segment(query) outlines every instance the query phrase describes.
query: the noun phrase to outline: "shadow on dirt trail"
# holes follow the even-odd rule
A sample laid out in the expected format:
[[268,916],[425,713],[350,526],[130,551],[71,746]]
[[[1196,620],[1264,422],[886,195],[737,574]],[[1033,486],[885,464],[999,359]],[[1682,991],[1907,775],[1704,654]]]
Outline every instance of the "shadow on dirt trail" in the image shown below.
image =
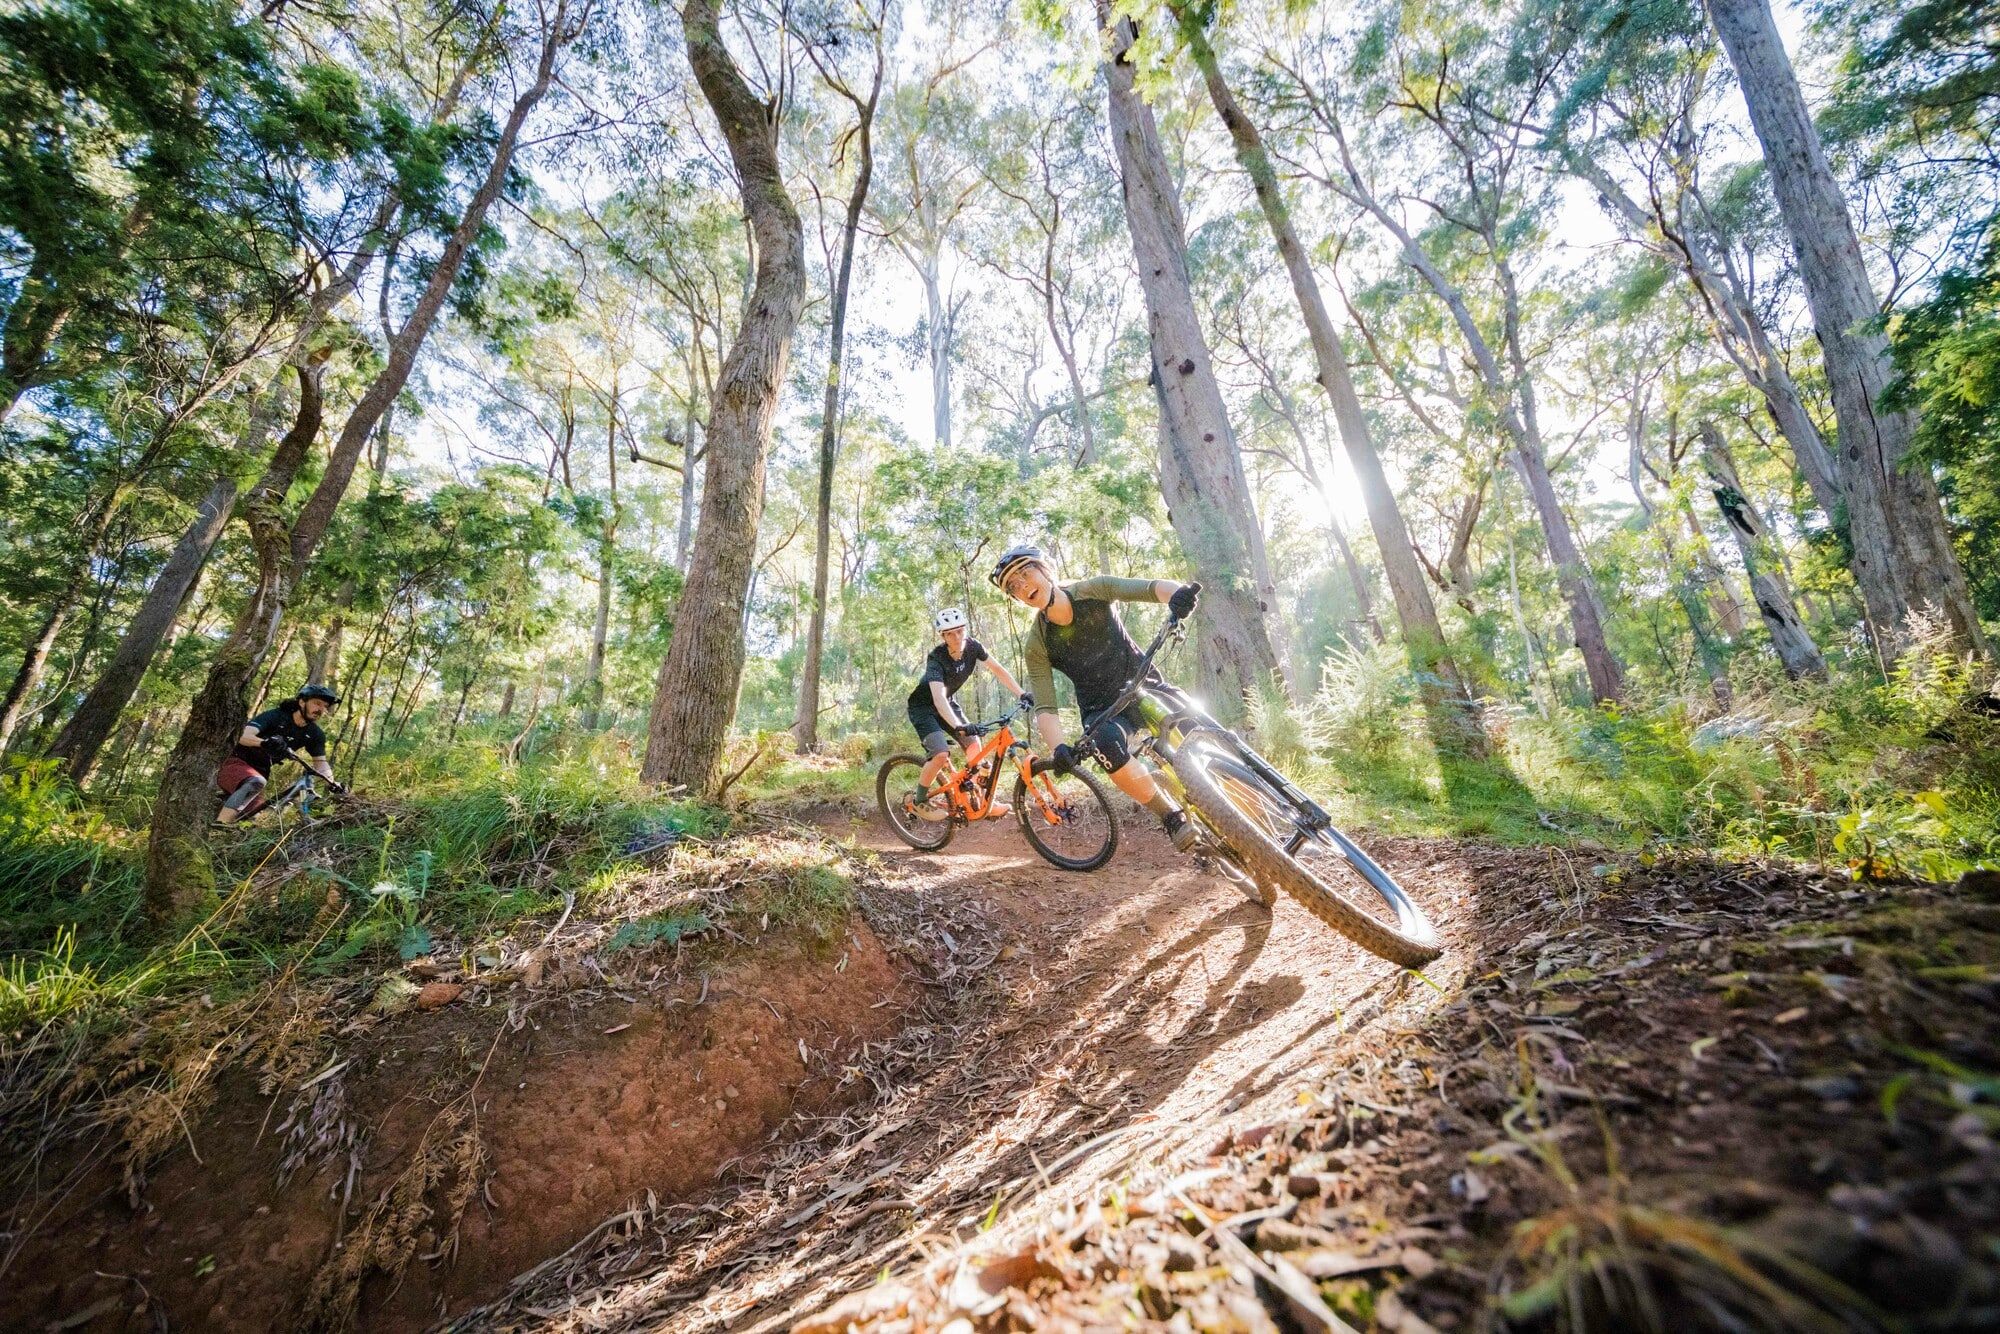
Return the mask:
[[497,1304],[459,1319],[453,1329],[778,1329],[889,1267],[944,1253],[1072,1182],[1098,1182],[1141,1162],[1179,1156],[1216,1141],[1223,1116],[1313,1073],[1339,1039],[1393,1009],[1408,1022],[1456,987],[1467,944],[1459,929],[1482,885],[1474,864],[1434,846],[1371,844],[1438,921],[1447,951],[1426,984],[1334,936],[1288,898],[1267,914],[1221,881],[1195,873],[1146,820],[1133,817],[1117,858],[1096,874],[1068,875],[1038,860],[1010,822],[968,829],[945,854],[911,854],[874,821],[828,830],[879,856],[886,883],[863,901],[872,927],[893,950],[900,913],[949,910],[964,925],[933,966],[934,1002],[891,1056],[854,1070],[876,1084],[873,1106],[819,1123],[818,1133],[778,1150],[764,1172],[711,1199],[696,1218],[640,1219],[559,1260]]

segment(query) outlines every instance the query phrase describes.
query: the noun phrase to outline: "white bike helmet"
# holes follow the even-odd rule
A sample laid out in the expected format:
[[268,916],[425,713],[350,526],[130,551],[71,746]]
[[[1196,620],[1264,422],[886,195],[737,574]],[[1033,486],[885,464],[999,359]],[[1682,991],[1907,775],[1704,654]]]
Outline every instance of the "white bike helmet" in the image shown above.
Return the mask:
[[950,606],[938,612],[934,618],[934,629],[939,633],[956,628],[965,628],[968,624],[967,618],[963,610]]

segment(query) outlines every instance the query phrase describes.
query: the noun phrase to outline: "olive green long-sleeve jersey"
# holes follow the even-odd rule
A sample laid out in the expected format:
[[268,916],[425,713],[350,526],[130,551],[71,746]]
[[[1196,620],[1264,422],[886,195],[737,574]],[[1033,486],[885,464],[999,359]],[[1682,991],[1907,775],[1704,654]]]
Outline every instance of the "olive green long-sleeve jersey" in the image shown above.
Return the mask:
[[1069,625],[1054,625],[1044,613],[1038,613],[1028,633],[1025,651],[1026,673],[1036,699],[1036,714],[1056,713],[1054,671],[1060,668],[1073,684],[1080,709],[1087,715],[1113,703],[1143,656],[1111,605],[1115,601],[1157,602],[1154,580],[1101,576],[1061,585],[1071,600],[1074,614]]

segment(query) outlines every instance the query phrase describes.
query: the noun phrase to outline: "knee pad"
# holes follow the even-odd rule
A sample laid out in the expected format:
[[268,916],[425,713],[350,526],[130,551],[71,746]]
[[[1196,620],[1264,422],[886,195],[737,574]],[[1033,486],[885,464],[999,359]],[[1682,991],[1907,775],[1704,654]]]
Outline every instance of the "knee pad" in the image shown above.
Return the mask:
[[268,784],[268,779],[262,776],[254,776],[245,779],[225,801],[224,806],[239,811],[262,795]]

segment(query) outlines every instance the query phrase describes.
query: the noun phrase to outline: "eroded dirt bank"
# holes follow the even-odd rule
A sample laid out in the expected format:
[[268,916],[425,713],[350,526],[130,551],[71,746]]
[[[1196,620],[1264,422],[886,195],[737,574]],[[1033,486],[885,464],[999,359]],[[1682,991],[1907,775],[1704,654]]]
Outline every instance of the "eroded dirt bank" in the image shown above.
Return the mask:
[[[859,915],[823,933],[781,929],[733,948],[722,936],[692,953],[662,944],[609,954],[552,952],[543,977],[463,986],[448,1005],[378,1021],[363,990],[323,1072],[263,1096],[251,1071],[230,1074],[131,1207],[108,1165],[88,1173],[15,1259],[0,1299],[0,1328],[283,1329],[346,1324],[372,1330],[415,1330],[505,1291],[508,1280],[573,1244],[626,1204],[663,1207],[709,1190],[726,1164],[766,1152],[771,1134],[793,1117],[829,1113],[861,1093],[844,1062],[864,1044],[897,1031],[913,995],[909,966],[888,955]],[[760,918],[754,907],[733,914],[737,929],[755,938]],[[398,1275],[387,1262],[405,1247],[415,1253]],[[711,907],[725,932],[733,915]]]

